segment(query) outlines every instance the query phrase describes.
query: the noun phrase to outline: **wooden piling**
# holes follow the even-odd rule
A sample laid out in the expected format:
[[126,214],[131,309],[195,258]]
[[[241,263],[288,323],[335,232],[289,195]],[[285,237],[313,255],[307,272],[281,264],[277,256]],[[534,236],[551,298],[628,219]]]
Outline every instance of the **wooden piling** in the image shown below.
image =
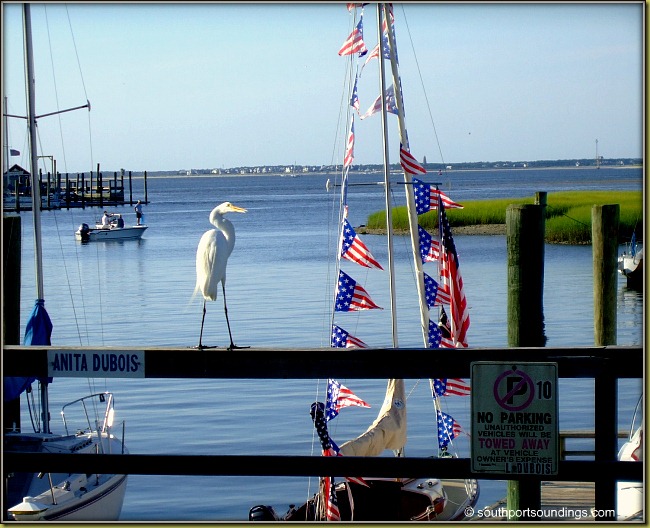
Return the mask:
[[82,190],[81,193],[81,197],[82,209],[85,209],[85,201],[86,203],[85,194],[85,189],[86,191],[85,184],[85,173],[81,173],[81,186]]
[[[616,345],[617,307],[617,296],[618,278],[617,271],[618,233],[620,213],[620,204],[609,204],[607,205],[593,205],[592,210],[592,231],[594,322],[594,342],[596,346]],[[596,420],[595,429],[596,434],[595,449],[597,462],[616,456],[618,446],[615,431],[608,421]],[[605,378],[597,380],[595,387],[596,398],[601,400],[601,404],[609,415],[612,423],[617,424],[617,410],[616,405],[617,397],[616,384],[612,385],[614,392],[610,389],[604,394],[598,394],[610,380]],[[611,483],[598,485],[595,490],[596,500],[607,507],[616,507],[611,498],[615,496],[615,486]]]
[[[132,186],[132,174],[130,170],[129,172],[128,178],[129,184],[129,205],[133,205]],[[122,169],[122,173],[124,173],[124,169]]]
[[[515,347],[544,346],[546,339],[544,332],[543,301],[545,213],[546,193],[536,193],[536,205],[509,205],[506,211],[508,295],[508,346]],[[523,520],[516,512],[538,510],[541,505],[541,480],[530,481],[509,480],[507,484],[507,507],[511,521]]]
[[507,206],[506,215],[508,300],[508,345],[513,347],[544,346],[546,341],[544,333],[543,302],[544,258],[544,237],[545,227],[543,206],[530,204],[515,204]]
[[[20,301],[21,279],[21,217],[17,215],[3,216],[3,286],[2,291],[3,345],[20,345]],[[15,427],[20,431],[20,397],[14,400],[3,404],[3,431],[11,430]]]
[[69,173],[66,173],[65,179],[66,189],[65,196],[66,200],[66,208],[69,209],[70,207],[70,188]]
[[594,294],[594,337],[596,346],[616,345],[617,307],[617,292],[618,280],[617,269],[618,235],[620,208],[618,204],[608,205],[593,205],[592,210],[592,239]]
[[97,167],[97,190],[99,194],[99,203],[100,207],[103,207],[103,186],[102,175],[100,171],[100,166],[98,162]]

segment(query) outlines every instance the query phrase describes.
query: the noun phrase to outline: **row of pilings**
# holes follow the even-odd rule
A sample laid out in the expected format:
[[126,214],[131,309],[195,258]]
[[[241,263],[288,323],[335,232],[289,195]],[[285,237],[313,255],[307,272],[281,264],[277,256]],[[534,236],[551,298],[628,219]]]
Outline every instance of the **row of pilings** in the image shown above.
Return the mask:
[[[545,223],[547,199],[546,192],[537,192],[534,204],[510,205],[506,211],[507,269],[507,284],[508,300],[507,313],[508,347],[544,347],[546,342],[543,307]],[[618,273],[617,268],[620,206],[616,204],[592,206],[593,295],[594,299],[594,342],[596,346],[616,345]],[[525,496],[528,508],[539,509],[541,505],[541,488],[537,482],[510,480],[507,485],[507,507],[509,511],[521,512],[520,497]],[[616,419],[616,398],[612,398],[611,416]],[[599,420],[596,420],[595,436],[599,436]],[[570,279],[571,269],[567,268],[566,272]]]

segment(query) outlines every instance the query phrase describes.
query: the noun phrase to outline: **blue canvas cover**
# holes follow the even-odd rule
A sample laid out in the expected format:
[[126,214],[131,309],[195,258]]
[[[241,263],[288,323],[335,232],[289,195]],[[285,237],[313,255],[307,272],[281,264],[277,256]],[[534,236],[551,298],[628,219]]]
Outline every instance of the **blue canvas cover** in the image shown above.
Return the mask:
[[[49,316],[45,308],[43,299],[37,299],[26,325],[24,341],[24,346],[37,345],[51,345],[51,335],[53,326]],[[35,381],[36,377],[4,377],[4,401],[10,401],[18,397]],[[51,382],[50,378],[47,382]]]

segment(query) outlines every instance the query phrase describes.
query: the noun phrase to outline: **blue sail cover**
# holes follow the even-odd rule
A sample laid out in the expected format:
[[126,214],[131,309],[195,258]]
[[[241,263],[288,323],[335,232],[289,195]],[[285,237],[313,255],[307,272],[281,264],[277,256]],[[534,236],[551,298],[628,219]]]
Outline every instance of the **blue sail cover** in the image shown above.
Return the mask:
[[[24,346],[37,345],[51,345],[51,334],[53,326],[49,316],[45,308],[43,299],[37,299],[26,325],[24,341]],[[36,377],[4,377],[4,401],[10,401],[18,397],[35,381]]]

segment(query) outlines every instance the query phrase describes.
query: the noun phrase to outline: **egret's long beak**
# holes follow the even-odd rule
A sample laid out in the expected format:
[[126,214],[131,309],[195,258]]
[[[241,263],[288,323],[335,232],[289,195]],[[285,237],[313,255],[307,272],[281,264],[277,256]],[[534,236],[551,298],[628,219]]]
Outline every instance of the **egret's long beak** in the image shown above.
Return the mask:
[[245,213],[248,211],[244,208],[242,208],[231,204],[230,210],[233,212]]

